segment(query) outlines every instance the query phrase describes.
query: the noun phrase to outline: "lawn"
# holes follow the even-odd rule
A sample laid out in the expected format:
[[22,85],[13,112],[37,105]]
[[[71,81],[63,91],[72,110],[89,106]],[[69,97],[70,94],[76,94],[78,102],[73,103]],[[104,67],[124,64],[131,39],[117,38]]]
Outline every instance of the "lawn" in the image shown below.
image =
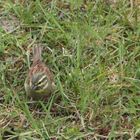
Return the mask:
[[[25,0],[1,0],[0,3],[0,139],[5,140],[83,140],[128,140],[140,139],[140,1],[126,0],[118,0],[116,3],[111,0],[34,0],[27,1]],[[52,94],[47,102],[39,101],[33,101],[27,98],[24,87],[24,83],[28,70],[32,63],[32,49],[35,44],[43,46],[43,61],[50,69],[53,72],[56,86],[55,90]]]

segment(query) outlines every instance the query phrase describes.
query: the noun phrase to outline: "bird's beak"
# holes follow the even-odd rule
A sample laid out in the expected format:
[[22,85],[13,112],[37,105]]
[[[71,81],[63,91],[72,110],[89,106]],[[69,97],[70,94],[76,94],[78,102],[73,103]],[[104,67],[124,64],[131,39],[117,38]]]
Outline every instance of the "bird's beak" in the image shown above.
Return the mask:
[[33,90],[35,90],[37,87],[38,86],[32,85],[31,88]]

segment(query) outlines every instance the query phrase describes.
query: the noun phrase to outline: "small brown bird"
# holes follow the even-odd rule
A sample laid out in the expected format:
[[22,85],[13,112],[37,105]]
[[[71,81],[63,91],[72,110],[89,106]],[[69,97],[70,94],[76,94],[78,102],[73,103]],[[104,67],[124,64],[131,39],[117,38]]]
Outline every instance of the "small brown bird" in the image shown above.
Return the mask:
[[52,74],[49,69],[42,61],[42,56],[41,58],[42,51],[42,47],[34,47],[33,50],[33,63],[30,69],[29,68],[29,72],[27,78],[26,78],[24,86],[25,86],[25,90],[28,96],[31,97],[36,100],[37,98],[37,100],[42,99],[44,99],[50,96],[50,94],[53,92],[54,88],[54,83]]

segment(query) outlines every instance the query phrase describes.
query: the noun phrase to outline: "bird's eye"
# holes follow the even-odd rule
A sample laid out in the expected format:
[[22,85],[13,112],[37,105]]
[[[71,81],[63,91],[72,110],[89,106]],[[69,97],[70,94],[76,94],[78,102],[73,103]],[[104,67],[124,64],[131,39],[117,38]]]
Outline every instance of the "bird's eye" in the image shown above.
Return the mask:
[[41,86],[42,85],[47,82],[47,76],[46,75],[42,75],[44,76],[40,77],[40,79],[39,79],[37,84]]
[[41,81],[40,81],[36,84],[39,85],[43,82]]
[[44,81],[40,81],[40,83],[39,81],[37,85],[40,87],[44,85]]

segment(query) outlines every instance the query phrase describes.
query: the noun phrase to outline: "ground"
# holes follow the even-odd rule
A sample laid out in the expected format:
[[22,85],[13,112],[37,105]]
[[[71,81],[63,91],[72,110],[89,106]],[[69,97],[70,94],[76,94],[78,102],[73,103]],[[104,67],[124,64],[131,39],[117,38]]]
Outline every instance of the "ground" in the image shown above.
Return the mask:
[[[140,11],[139,0],[135,1],[129,0],[80,0],[47,0],[37,1],[32,0],[28,1],[24,0],[1,0],[0,3],[0,134],[2,140],[6,139],[19,140],[69,140],[110,140],[117,139],[121,140],[136,139],[140,139],[140,85]],[[32,63],[32,48],[35,44],[43,46],[43,61],[50,69],[53,72],[56,86],[56,90],[52,94],[47,102],[39,101],[33,101],[26,97],[24,86],[24,82],[29,68]]]

